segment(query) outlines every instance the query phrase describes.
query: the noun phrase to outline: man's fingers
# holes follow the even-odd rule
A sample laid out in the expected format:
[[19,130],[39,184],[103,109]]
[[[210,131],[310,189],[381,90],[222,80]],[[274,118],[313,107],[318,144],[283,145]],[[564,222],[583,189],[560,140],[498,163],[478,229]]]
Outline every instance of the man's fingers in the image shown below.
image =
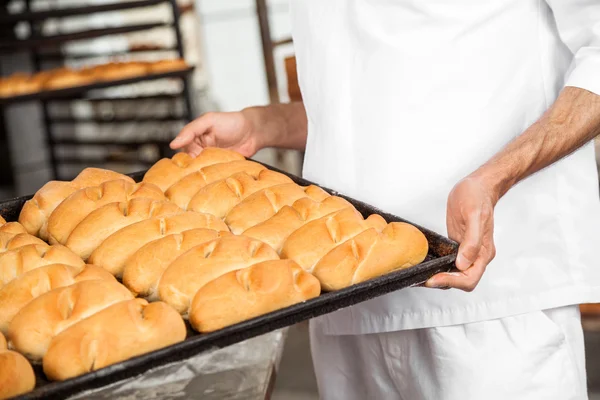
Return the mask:
[[469,292],[473,290],[477,285],[484,271],[486,263],[484,260],[478,259],[474,265],[466,271],[448,272],[439,273],[435,275],[426,282],[424,286],[431,288],[448,288],[448,287],[460,289]]
[[463,240],[460,244],[456,261],[456,266],[459,270],[463,271],[470,267],[477,259],[481,250],[482,240],[481,218],[479,213],[474,213],[469,215],[466,221],[466,226]]
[[170,144],[170,147],[175,150],[187,146],[193,142],[196,136],[201,136],[209,130],[213,121],[207,113],[201,117],[191,122],[184,127],[177,136]]

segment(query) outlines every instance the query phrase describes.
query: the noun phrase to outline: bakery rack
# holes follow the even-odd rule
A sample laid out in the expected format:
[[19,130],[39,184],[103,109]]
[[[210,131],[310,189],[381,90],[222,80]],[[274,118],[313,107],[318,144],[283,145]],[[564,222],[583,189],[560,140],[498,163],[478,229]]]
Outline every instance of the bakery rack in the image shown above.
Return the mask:
[[[195,68],[190,68],[117,80],[97,82],[86,85],[55,90],[48,90],[0,99],[0,112],[9,109],[13,104],[27,102],[39,102],[42,108],[43,132],[49,157],[52,179],[69,179],[71,176],[60,176],[59,165],[103,166],[107,162],[115,162],[119,164],[150,165],[160,158],[172,155],[168,145],[172,136],[147,139],[112,138],[108,140],[85,140],[73,137],[56,137],[55,131],[57,124],[75,126],[82,123],[105,124],[173,122],[179,121],[182,125],[192,120],[194,112],[190,77]],[[31,6],[32,0],[24,0],[24,11],[17,13],[10,13],[0,9],[0,54],[8,55],[26,50],[31,56],[34,73],[46,69],[48,65],[61,66],[70,61],[79,61],[94,57],[120,57],[145,53],[158,53],[167,52],[176,53],[180,59],[185,59],[180,20],[182,10],[176,0],[139,0],[123,1],[115,0],[111,3],[94,5],[77,5],[65,8],[34,11]],[[157,6],[168,2],[173,16],[170,22],[147,23],[83,30],[63,34],[43,35],[42,30],[44,22],[63,18]],[[142,102],[154,99],[166,105],[182,104],[180,112],[172,112],[167,116],[134,116],[126,118],[105,118],[98,116],[83,119],[75,117],[57,117],[52,115],[50,107],[56,104],[84,101],[88,103],[109,102],[115,106],[124,102]],[[170,28],[175,35],[175,46],[164,47],[131,48],[127,51],[111,51],[100,53],[67,53],[62,50],[63,45],[77,41],[150,30],[156,28]],[[102,94],[100,90],[119,86],[168,79],[180,81],[180,93],[168,94],[147,94],[125,97]],[[77,152],[78,156],[61,156],[60,151],[67,147],[71,149],[94,148],[101,151],[110,148],[117,149],[115,157],[91,155],[87,152]],[[153,158],[147,160],[135,154],[120,154],[128,150],[137,150],[140,145],[152,145],[156,151]],[[17,38],[13,27],[24,22],[30,26],[30,34],[24,38]]]

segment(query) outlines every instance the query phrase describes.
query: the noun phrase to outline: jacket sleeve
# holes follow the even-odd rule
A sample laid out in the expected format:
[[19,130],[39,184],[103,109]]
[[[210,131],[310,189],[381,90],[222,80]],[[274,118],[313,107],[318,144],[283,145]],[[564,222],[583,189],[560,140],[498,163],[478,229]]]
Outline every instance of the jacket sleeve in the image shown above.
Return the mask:
[[600,0],[546,0],[553,12],[561,40],[566,44],[573,54],[574,58],[565,82],[565,86],[579,87],[600,95]]

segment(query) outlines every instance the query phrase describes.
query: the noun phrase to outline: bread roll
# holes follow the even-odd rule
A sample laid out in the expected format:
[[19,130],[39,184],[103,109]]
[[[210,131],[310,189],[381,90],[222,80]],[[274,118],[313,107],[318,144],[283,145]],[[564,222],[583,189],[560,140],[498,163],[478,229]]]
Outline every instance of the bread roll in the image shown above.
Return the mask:
[[175,308],[179,312],[183,314],[187,313],[194,295],[203,286],[214,279],[231,271],[247,267],[256,263],[263,261],[279,259],[277,253],[266,244],[246,237],[232,235],[196,246],[177,258],[164,272],[158,284],[158,290],[159,298]]
[[134,298],[130,291],[124,286],[115,281],[105,280],[89,280],[75,283],[71,285],[55,289],[46,293],[31,301],[16,314],[9,325],[8,334],[12,347],[33,361],[40,361],[46,353],[51,339],[74,324],[116,303]]
[[72,232],[66,242],[66,246],[82,258],[86,260],[97,247],[112,234],[125,227],[152,217],[157,217],[173,215],[185,212],[175,205],[165,201],[156,201],[145,198],[135,198],[128,202],[110,203],[92,212],[79,223]]
[[319,260],[314,268],[313,273],[320,282],[323,290],[333,291],[380,276],[395,270],[411,267],[423,261],[428,253],[428,242],[425,236],[415,227],[406,223],[392,222],[380,233],[373,229],[368,229],[334,248]]
[[27,201],[22,208],[19,218],[19,222],[24,226],[28,233],[39,237],[45,240],[47,239],[47,219],[54,210],[61,202],[78,189],[91,186],[97,186],[106,181],[118,179],[124,179],[134,184],[134,180],[129,177],[112,171],[95,168],[85,168],[72,182],[58,181],[50,181],[37,191],[33,198]]
[[60,287],[67,286],[79,281],[95,279],[100,279],[116,281],[112,275],[103,269],[99,267],[88,265],[82,270],[76,267],[60,264],[53,264],[34,269],[7,283],[4,287],[0,289],[0,332],[6,334],[10,322],[17,313],[20,310],[32,300],[49,291]]
[[46,354],[43,359],[43,369],[47,377],[52,380],[63,380],[96,370],[121,361],[180,342],[186,338],[186,327],[180,315],[163,302],[149,303],[142,299],[134,299],[115,304],[73,325],[53,338]]
[[317,201],[321,201],[330,195],[313,184],[307,187],[302,187],[294,183],[274,186],[255,193],[248,197],[233,208],[227,215],[225,219],[226,224],[230,227],[231,232],[235,234],[240,234],[251,227],[265,221],[275,215],[282,207],[291,205],[300,198],[309,197]]
[[48,246],[45,242],[38,238],[27,233],[21,233],[17,234],[4,232],[0,232],[0,254],[5,253],[3,252],[14,250],[24,246],[33,244],[43,246]]
[[256,178],[260,172],[267,168],[262,165],[253,161],[243,160],[238,160],[225,163],[216,164],[205,167],[197,171],[187,175],[177,182],[172,185],[165,193],[167,198],[182,208],[187,208],[188,204],[194,195],[202,188],[209,184],[226,178],[236,173],[244,172]]
[[171,59],[167,60],[161,60],[150,64],[149,68],[152,73],[161,73],[168,72],[176,70],[180,70],[187,69],[188,65],[184,59]]
[[382,217],[376,214],[371,215],[365,220],[360,213],[353,208],[346,208],[339,211],[309,222],[292,233],[285,242],[282,248],[281,257],[296,261],[305,271],[312,272],[315,265],[323,256],[336,246],[372,227],[379,233],[386,227],[387,223]]
[[210,213],[220,218],[224,218],[233,207],[252,194],[260,190],[273,186],[288,183],[293,183],[291,179],[280,173],[266,169],[259,171],[258,176],[252,176],[245,172],[236,173],[225,179],[214,182],[200,189],[191,199],[187,205],[187,210]]
[[48,246],[46,245],[32,244],[8,251],[0,254],[0,289],[7,283],[27,272],[34,269],[45,265],[56,264],[64,264],[76,267],[82,270],[85,266],[84,261],[67,248],[61,245]]
[[164,192],[172,185],[185,176],[209,165],[237,160],[244,160],[243,156],[235,152],[228,150],[216,148],[205,148],[198,157],[194,158],[185,153],[177,153],[171,159],[167,158],[163,158],[156,163],[148,170],[144,176],[143,181],[155,184]]
[[48,220],[48,239],[51,244],[57,243],[64,244],[72,231],[83,219],[93,211],[107,204],[118,202],[126,202],[134,198],[147,198],[155,200],[165,200],[163,192],[155,185],[147,183],[142,183],[134,184],[128,181],[121,179],[104,182],[98,186],[87,187],[76,191],[59,204],[51,214]]
[[47,79],[43,86],[44,89],[49,90],[54,90],[87,85],[93,83],[95,79],[92,75],[83,73],[79,71],[75,70],[64,70],[59,73],[56,73]]
[[138,250],[148,243],[161,238],[167,235],[180,233],[184,231],[196,228],[206,228],[218,231],[228,231],[228,227],[219,219],[212,215],[194,212],[184,212],[183,214],[148,219],[128,226],[116,232],[103,241],[101,245],[92,252],[89,259],[90,263],[105,268],[114,275],[118,277],[122,276],[126,261]]
[[6,222],[2,224],[0,224],[0,233],[5,233],[15,235],[22,233],[27,233],[26,229],[19,223],[17,222]]
[[285,206],[278,211],[274,216],[261,223],[250,228],[243,232],[243,235],[257,239],[269,245],[279,253],[285,241],[291,233],[306,223],[339,210],[353,207],[349,202],[340,197],[334,196],[330,196],[319,202],[307,197],[299,199],[290,206]]
[[275,260],[258,263],[246,268],[224,274],[200,288],[194,297],[189,315],[190,321],[194,329],[200,332],[210,332],[283,308],[317,297],[320,293],[319,280],[302,270],[296,263],[290,260]]
[[145,75],[149,72],[149,64],[142,62],[128,62],[124,63],[112,63],[107,65],[100,69],[96,70],[96,75],[99,80],[108,81],[120,80],[137,77]]
[[6,350],[6,341],[0,332],[0,399],[8,399],[28,392],[34,389],[35,385],[35,375],[32,367],[28,361],[20,354],[14,351]]
[[7,350],[7,342],[3,334],[1,332],[0,334],[0,351]]
[[153,300],[157,300],[157,285],[165,269],[178,257],[193,247],[231,234],[226,231],[218,231],[200,228],[188,230],[178,234],[172,234],[151,242],[145,245],[137,251],[129,258],[125,264],[123,275],[123,283],[133,292],[140,296]]

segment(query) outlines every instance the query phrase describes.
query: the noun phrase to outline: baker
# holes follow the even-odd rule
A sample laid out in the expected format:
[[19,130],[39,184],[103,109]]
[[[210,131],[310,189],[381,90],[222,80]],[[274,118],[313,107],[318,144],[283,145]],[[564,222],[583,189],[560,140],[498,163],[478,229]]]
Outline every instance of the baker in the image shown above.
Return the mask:
[[449,2],[442,0],[292,0],[293,36],[303,102],[247,108],[239,112],[205,114],[185,127],[171,145],[197,156],[206,145],[230,148],[249,156],[266,147],[306,150],[303,177],[430,228],[461,242],[455,272],[434,275],[424,287],[403,290],[310,321],[311,347],[320,394],[323,399],[587,399],[583,335],[577,303],[600,302],[600,270],[597,257],[600,238],[600,205],[592,139],[600,133],[600,2],[596,0],[461,0]]

